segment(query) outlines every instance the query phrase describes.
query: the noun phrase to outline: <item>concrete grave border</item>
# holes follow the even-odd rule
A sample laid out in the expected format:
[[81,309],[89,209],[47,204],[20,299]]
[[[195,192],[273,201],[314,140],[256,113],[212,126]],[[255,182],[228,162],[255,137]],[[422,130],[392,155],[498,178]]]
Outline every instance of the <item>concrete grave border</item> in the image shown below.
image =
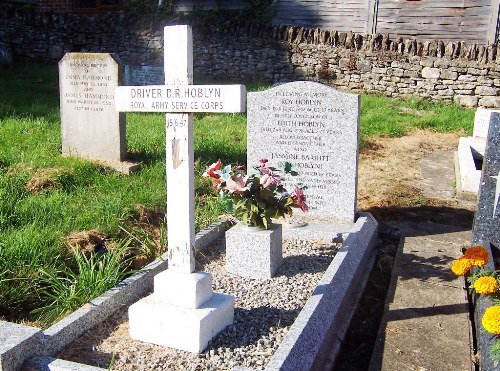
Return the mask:
[[[331,225],[331,241],[342,236],[345,240],[302,310],[267,366],[266,370],[311,370],[334,364],[341,348],[341,343],[346,333],[353,314],[362,294],[375,259],[375,246],[378,234],[378,224],[370,213],[358,213],[358,217],[354,225]],[[32,336],[29,348],[38,348],[37,352],[23,352],[26,342],[12,344],[8,349],[0,347],[0,370],[7,371],[19,369],[25,361],[29,370],[98,370],[99,368],[52,358],[85,332],[106,319],[119,308],[133,302],[153,287],[153,276],[167,268],[166,255],[145,267],[147,271],[137,273],[44,331],[31,327],[0,321],[0,333],[10,333],[15,327],[23,327],[25,332]],[[228,221],[221,221],[213,224],[196,235],[196,250],[202,250],[221,237],[232,223]]]

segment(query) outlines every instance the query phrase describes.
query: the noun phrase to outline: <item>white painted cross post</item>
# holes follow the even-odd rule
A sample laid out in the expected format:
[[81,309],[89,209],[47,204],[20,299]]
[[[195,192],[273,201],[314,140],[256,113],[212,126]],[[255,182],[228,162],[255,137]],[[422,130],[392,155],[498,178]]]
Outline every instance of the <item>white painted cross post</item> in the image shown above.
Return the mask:
[[192,32],[190,26],[170,26],[164,28],[165,85],[151,86],[124,86],[116,88],[115,101],[117,112],[166,112],[166,157],[168,253],[169,268],[155,277],[154,293],[129,307],[129,327],[131,338],[193,352],[202,352],[210,339],[233,321],[234,309],[234,297],[212,292],[212,279],[209,273],[195,271],[194,248],[195,237],[194,228],[194,165],[193,142],[193,112],[243,112],[245,108],[245,87],[241,85],[193,85]]

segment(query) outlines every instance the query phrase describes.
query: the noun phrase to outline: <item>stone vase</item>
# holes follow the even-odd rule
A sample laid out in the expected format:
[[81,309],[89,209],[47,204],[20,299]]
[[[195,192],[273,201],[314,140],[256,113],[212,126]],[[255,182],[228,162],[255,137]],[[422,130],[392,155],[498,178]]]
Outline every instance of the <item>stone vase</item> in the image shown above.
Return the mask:
[[227,270],[230,274],[246,278],[259,279],[268,279],[273,277],[283,262],[282,251],[282,224],[272,224],[269,230],[266,230],[255,227],[249,227],[240,223],[235,226],[226,232],[226,264]]

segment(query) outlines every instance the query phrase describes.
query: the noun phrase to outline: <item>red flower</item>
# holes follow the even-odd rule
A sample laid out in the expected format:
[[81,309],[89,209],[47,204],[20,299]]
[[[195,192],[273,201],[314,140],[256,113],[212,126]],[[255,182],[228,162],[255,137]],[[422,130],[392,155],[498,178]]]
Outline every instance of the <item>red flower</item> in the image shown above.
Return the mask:
[[219,179],[220,177],[220,175],[215,173],[217,171],[221,169],[221,163],[220,158],[217,162],[210,165],[203,174],[203,177],[210,177],[215,179]]
[[305,200],[306,198],[302,189],[296,186],[295,193],[292,197],[292,198],[299,208],[304,212],[309,210],[309,206],[305,203]]

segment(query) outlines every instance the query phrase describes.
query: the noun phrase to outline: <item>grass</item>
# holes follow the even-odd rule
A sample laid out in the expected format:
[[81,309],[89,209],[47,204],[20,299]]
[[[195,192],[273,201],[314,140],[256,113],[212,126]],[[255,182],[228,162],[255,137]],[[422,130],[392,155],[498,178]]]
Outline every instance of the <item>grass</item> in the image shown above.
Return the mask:
[[432,103],[426,100],[410,99],[403,100],[371,95],[363,95],[361,104],[360,133],[361,142],[364,143],[368,138],[380,136],[399,137],[415,129],[424,129],[439,132],[450,132],[461,131],[470,135],[472,132],[474,117],[474,111],[470,109],[460,108],[454,105],[441,103]]
[[[87,161],[61,156],[61,145],[57,66],[40,66],[28,65],[0,71],[0,317],[15,321],[38,321],[46,325],[112,286],[126,274],[121,268],[126,265],[120,252],[124,246],[151,259],[162,249],[152,240],[154,232],[166,240],[165,227],[161,217],[157,223],[141,220],[143,211],[162,215],[165,210],[165,144],[164,114],[127,114],[127,132],[128,150],[134,159],[142,161],[145,166],[137,173],[127,177]],[[196,114],[195,119],[195,153],[196,231],[215,221],[225,211],[223,205],[216,200],[210,182],[200,177],[206,166],[220,158],[223,163],[246,164],[246,118],[244,114]],[[442,104],[437,104],[416,100],[392,100],[384,97],[362,96],[361,143],[375,136],[400,136],[416,128],[439,131],[472,130],[473,111]],[[76,232],[96,230],[103,234],[114,248],[119,264],[111,264],[107,275],[115,279],[109,280],[93,271],[105,272],[105,262],[92,255],[82,255],[66,242],[67,237]],[[262,84],[252,84],[249,90],[261,90],[267,87]],[[93,287],[89,295],[84,288]],[[116,255],[111,253],[107,259]]]

